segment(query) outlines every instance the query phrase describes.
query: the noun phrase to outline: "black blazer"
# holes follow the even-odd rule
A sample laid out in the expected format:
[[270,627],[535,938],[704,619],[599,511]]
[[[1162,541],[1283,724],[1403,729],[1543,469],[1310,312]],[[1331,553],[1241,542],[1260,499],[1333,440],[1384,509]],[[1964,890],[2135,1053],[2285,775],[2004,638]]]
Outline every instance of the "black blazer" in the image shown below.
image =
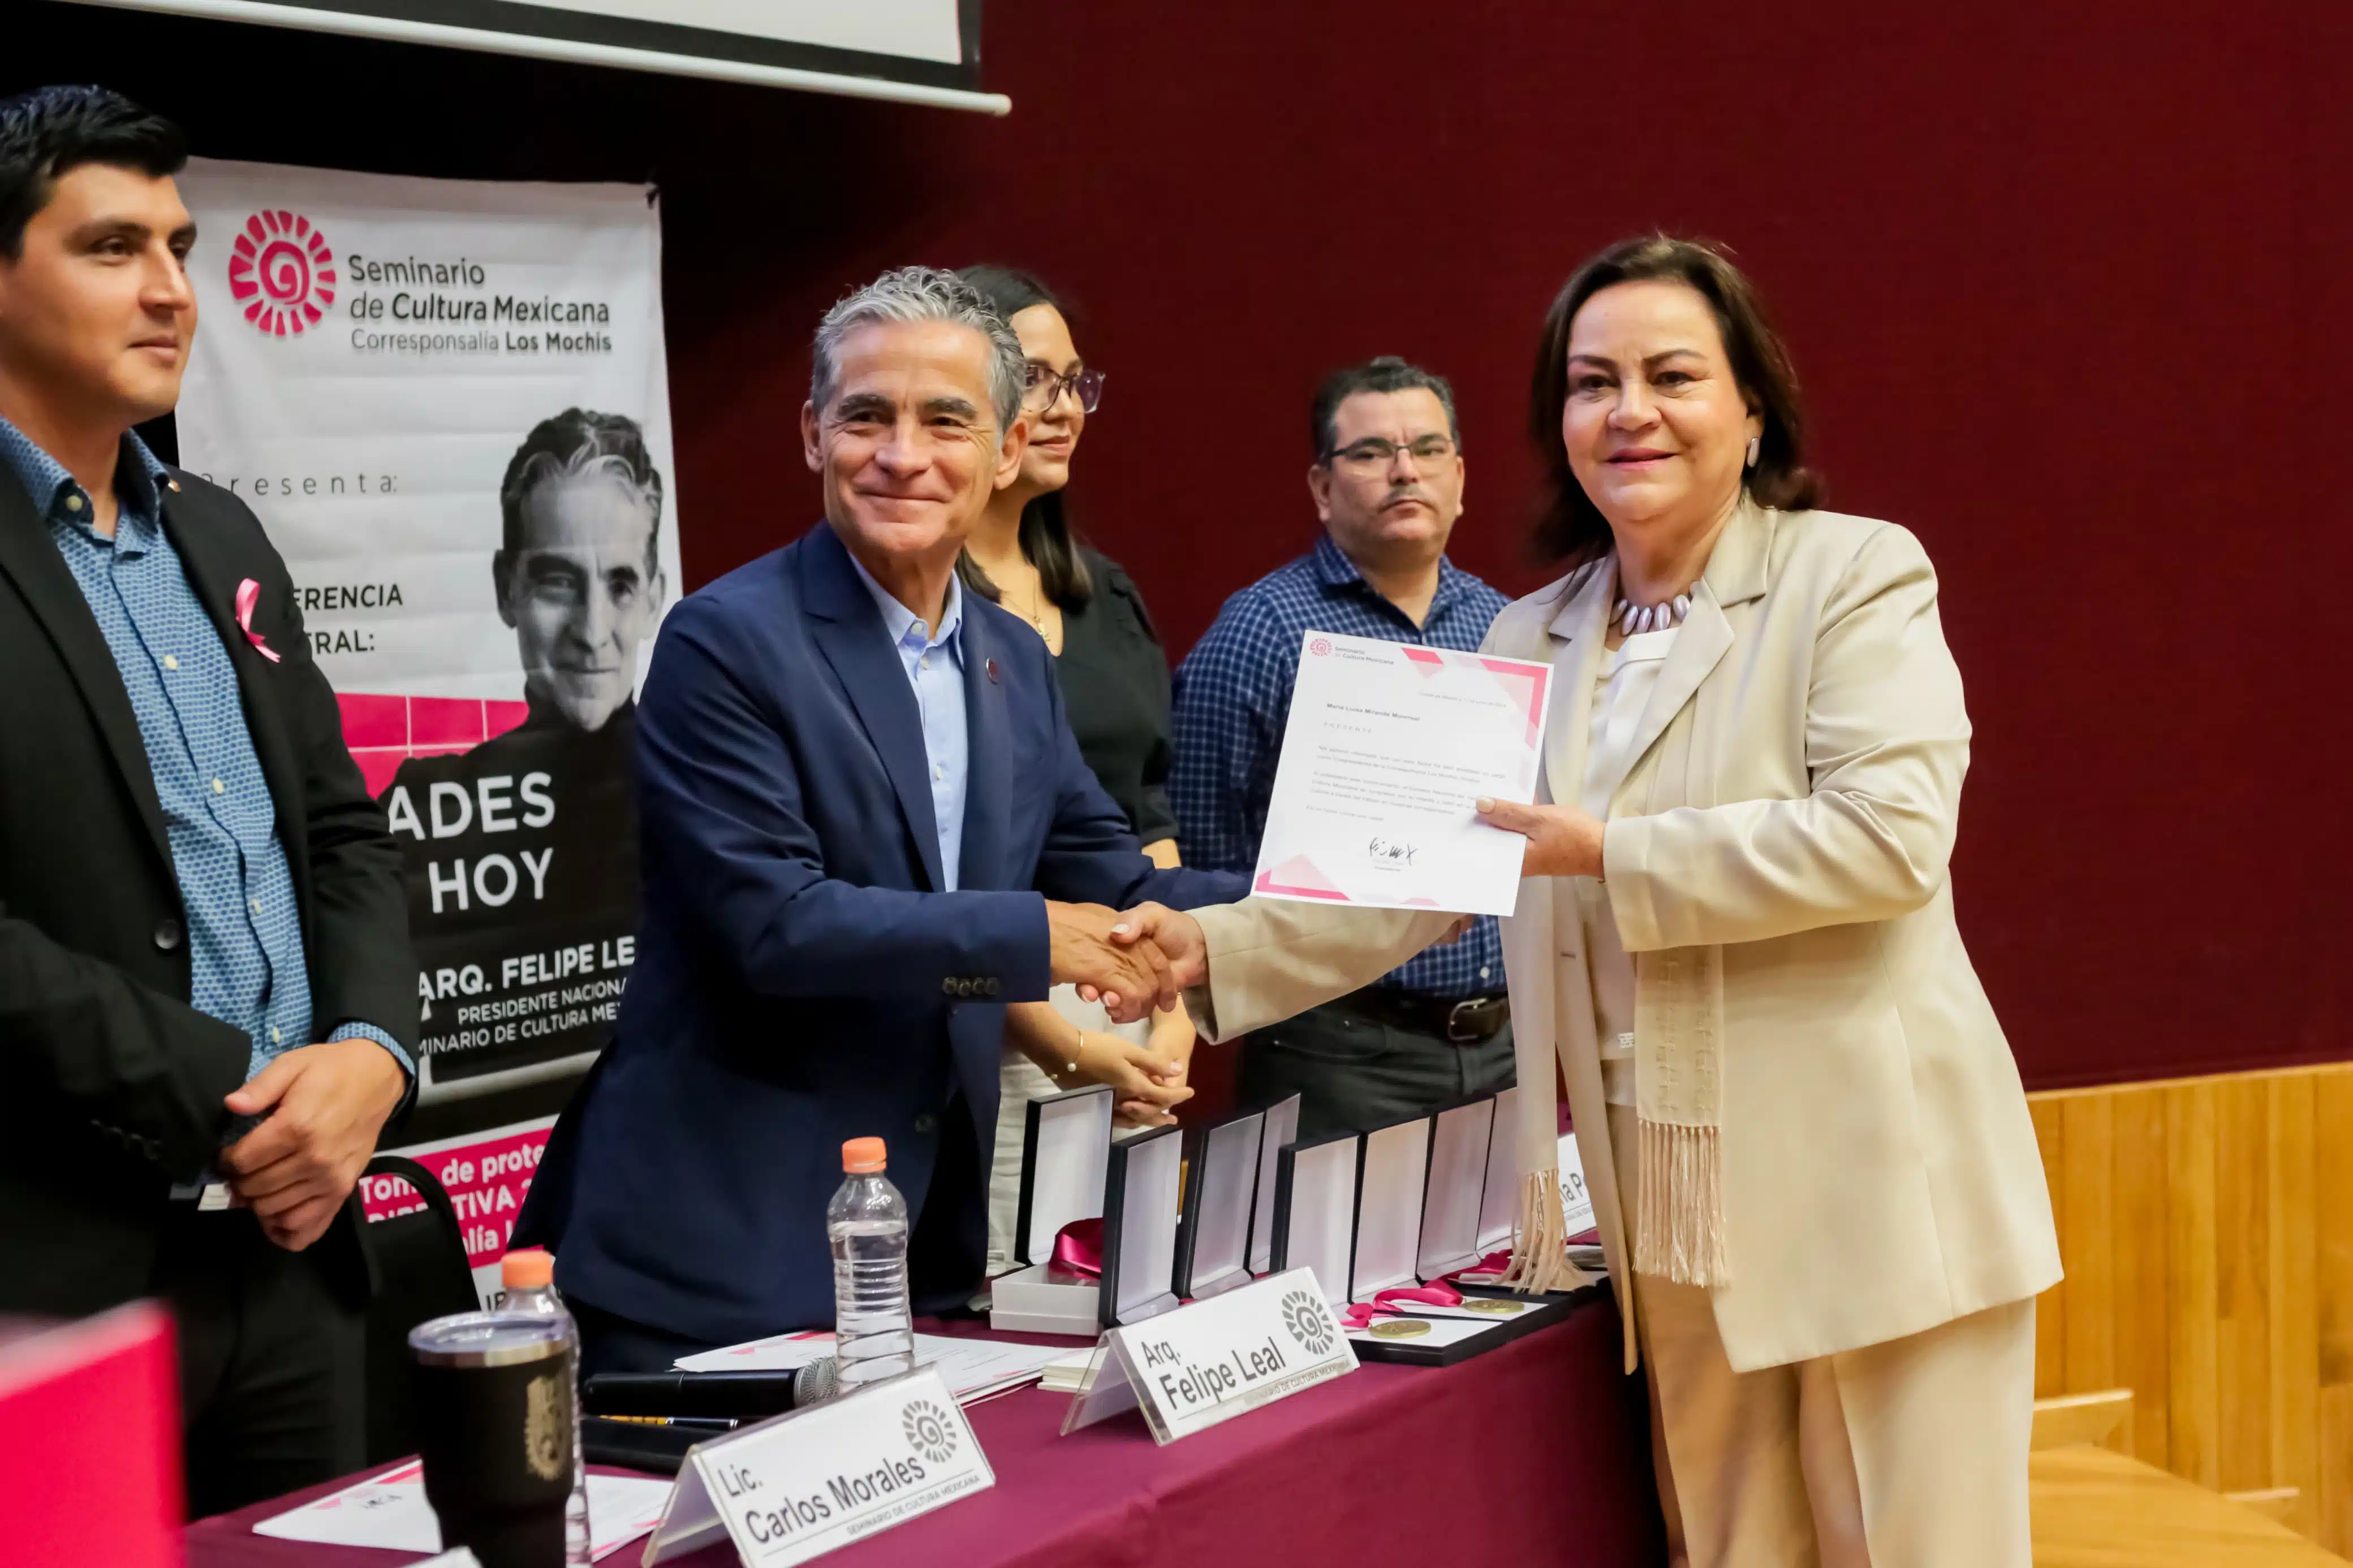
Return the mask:
[[1095,592],[1087,605],[1063,609],[1063,648],[1054,663],[1069,721],[1083,759],[1127,817],[1131,829],[1145,846],[1177,837],[1166,784],[1172,763],[1170,676],[1168,663],[1138,590],[1121,566],[1083,543],[1079,550],[1090,571]]
[[[185,913],[143,742],[108,644],[42,519],[11,473],[0,470],[0,1310],[81,1315],[150,1291],[171,1183],[194,1179],[218,1151],[230,1121],[222,1100],[246,1079],[252,1042],[242,1030],[194,1012]],[[225,491],[178,470],[164,508],[165,527],[194,590],[231,654],[252,742],[272,795],[300,909],[315,1018],[314,1039],[344,1019],[370,1022],[414,1049],[419,1016],[398,849],[343,742],[336,698],[311,658],[288,572],[248,508]],[[248,577],[261,584],[251,624],[282,662],[262,658],[234,620],[234,595]],[[357,1256],[345,1221],[324,1242],[331,1268]]]

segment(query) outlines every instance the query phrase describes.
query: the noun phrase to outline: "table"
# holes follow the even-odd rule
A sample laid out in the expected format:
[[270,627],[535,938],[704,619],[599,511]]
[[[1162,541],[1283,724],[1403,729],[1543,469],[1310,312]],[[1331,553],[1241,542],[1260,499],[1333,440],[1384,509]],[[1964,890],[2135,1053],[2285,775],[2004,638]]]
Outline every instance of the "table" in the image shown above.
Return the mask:
[[[1640,1380],[1621,1376],[1620,1325],[1608,1292],[1599,1291],[1564,1321],[1449,1369],[1374,1364],[1161,1449],[1133,1412],[1065,1437],[1057,1436],[1070,1396],[1031,1388],[973,1407],[968,1415],[997,1475],[997,1487],[823,1557],[828,1568],[1189,1568],[1336,1563],[1359,1568],[1485,1560],[1595,1568],[1648,1568],[1664,1561]],[[251,1523],[342,1485],[351,1478],[190,1526],[185,1535],[188,1568],[396,1568],[396,1553],[283,1542],[251,1534]],[[723,1568],[736,1560],[724,1542],[679,1561],[702,1568]],[[642,1542],[605,1560],[633,1568]]]

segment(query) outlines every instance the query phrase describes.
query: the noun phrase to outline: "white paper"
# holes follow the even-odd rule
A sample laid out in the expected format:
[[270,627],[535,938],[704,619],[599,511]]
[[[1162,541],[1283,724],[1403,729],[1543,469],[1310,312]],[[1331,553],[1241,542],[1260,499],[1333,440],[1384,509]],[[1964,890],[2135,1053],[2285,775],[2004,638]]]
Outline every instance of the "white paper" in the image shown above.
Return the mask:
[[[768,1372],[792,1371],[833,1353],[834,1337],[832,1331],[811,1330],[781,1334],[680,1358],[673,1363],[676,1370],[691,1372],[723,1371]],[[915,1336],[919,1346],[924,1337]]]
[[1596,1226],[1596,1215],[1593,1201],[1583,1173],[1580,1151],[1575,1134],[1563,1134],[1558,1141],[1559,1184],[1564,1211],[1565,1236],[1575,1237]]
[[1100,1344],[1064,1353],[1042,1368],[1039,1384],[1047,1392],[1081,1392],[1091,1385],[1102,1348]]
[[[414,1460],[254,1525],[255,1534],[321,1544],[375,1548],[432,1554],[443,1551],[438,1523],[425,1493],[421,1462]],[[650,1531],[659,1520],[672,1488],[669,1480],[591,1474],[588,1480],[592,1551],[599,1559]]]
[[1480,822],[1473,803],[1482,796],[1523,802],[1534,799],[1551,668],[1545,664],[1310,630],[1305,634],[1253,886],[1258,895],[1293,900],[1510,915],[1515,907],[1525,839]]
[[[916,1365],[936,1365],[959,1402],[967,1404],[1037,1378],[1048,1363],[1068,1352],[1063,1347],[918,1334],[913,1336]],[[788,1372],[833,1353],[835,1338],[830,1331],[808,1331],[784,1334],[681,1358],[674,1363],[678,1370],[691,1372],[726,1371]]]

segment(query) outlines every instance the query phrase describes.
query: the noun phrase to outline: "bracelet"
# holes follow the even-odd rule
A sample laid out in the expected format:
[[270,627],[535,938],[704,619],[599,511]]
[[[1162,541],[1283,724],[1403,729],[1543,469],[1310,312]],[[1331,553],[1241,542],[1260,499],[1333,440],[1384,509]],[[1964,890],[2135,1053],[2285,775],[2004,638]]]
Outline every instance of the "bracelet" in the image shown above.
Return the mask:
[[[1085,1033],[1083,1029],[1076,1030],[1077,1041],[1076,1046],[1072,1053],[1073,1057],[1083,1053]],[[1079,1070],[1078,1062],[1074,1059],[1066,1064],[1066,1073],[1076,1074]]]

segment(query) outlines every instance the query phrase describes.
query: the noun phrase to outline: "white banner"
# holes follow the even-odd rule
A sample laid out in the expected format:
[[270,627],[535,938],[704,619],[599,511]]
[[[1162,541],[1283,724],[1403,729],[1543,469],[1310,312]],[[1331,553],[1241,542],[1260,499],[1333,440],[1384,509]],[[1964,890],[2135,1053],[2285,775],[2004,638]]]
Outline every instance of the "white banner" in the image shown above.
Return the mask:
[[631,961],[638,896],[633,779],[634,698],[659,618],[681,588],[661,306],[659,212],[643,187],[448,182],[194,160],[181,184],[201,237],[192,265],[204,324],[177,414],[182,464],[248,500],[291,569],[315,657],[340,695],[346,739],[406,850],[424,1023],[427,1100],[560,1072],[607,1040]]
[[418,0],[83,0],[92,4],[407,43],[924,104],[1003,115],[1011,108],[1005,96],[979,91],[980,0],[463,0],[462,4],[419,5]]

